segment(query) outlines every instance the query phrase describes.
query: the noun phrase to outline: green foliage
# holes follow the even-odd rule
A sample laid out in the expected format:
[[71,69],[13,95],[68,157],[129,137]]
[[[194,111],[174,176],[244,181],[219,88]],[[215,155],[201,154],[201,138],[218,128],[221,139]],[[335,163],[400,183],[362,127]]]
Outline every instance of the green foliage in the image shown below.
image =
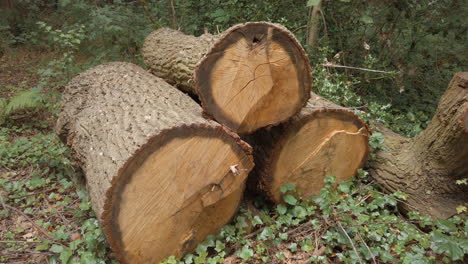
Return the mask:
[[[462,55],[467,41],[466,27],[462,21],[464,14],[461,1],[442,1],[418,0],[404,1],[396,0],[388,2],[360,0],[356,1],[324,1],[324,9],[328,30],[321,39],[321,44],[333,48],[334,54],[342,52],[338,64],[343,64],[398,73],[389,79],[383,74],[361,71],[347,71],[346,74],[363,80],[352,89],[358,94],[365,97],[366,101],[373,101],[380,105],[391,104],[391,108],[387,110],[388,115],[394,116],[389,123],[397,132],[413,136],[426,126],[437,105],[438,99],[446,88],[449,81],[455,72],[460,71],[466,63],[466,57]],[[411,124],[416,124],[421,127],[404,128]]]
[[38,110],[46,107],[46,101],[47,97],[42,93],[40,88],[34,88],[29,90],[19,92],[14,96],[10,98],[0,98],[0,120],[15,112],[29,109]]
[[85,26],[81,24],[74,24],[70,27],[66,29],[54,29],[46,23],[41,21],[36,23],[37,24],[41,33],[42,41],[46,46],[52,47],[61,54],[59,58],[50,60],[45,67],[38,70],[38,73],[41,77],[41,85],[51,85],[55,87],[63,85],[67,83],[72,75],[80,71],[80,68],[75,66],[75,55],[77,52],[80,45],[85,38]]
[[31,166],[50,169],[66,170],[71,169],[70,161],[66,157],[68,153],[68,149],[59,141],[56,135],[52,134],[39,134],[29,137],[19,137],[13,140],[8,140],[11,135],[8,133],[9,129],[5,129],[1,128],[0,132],[3,137],[0,137],[0,163],[4,166],[10,169]]
[[[203,33],[205,28],[211,33],[215,33],[222,31],[235,24],[250,21],[268,21],[280,23],[293,30],[298,29],[305,33],[303,26],[306,23],[308,11],[304,4],[299,4],[293,0],[252,1],[246,0],[203,0],[199,1],[174,1],[180,28],[185,32],[191,34],[199,35]],[[299,38],[305,41],[305,34],[300,34]],[[167,17],[171,17],[170,12]]]
[[[18,209],[35,220],[35,225],[48,231],[48,237],[44,237],[41,233],[34,235],[32,227],[15,229],[5,235],[8,241],[2,241],[5,250],[20,251],[25,250],[45,252],[51,254],[49,261],[56,264],[58,260],[62,263],[117,263],[108,256],[109,249],[97,219],[92,211],[85,187],[80,183],[76,182],[77,176],[71,166],[69,155],[69,149],[60,142],[55,134],[41,134],[39,129],[13,126],[9,128],[0,128],[0,188],[3,202]],[[0,220],[16,212],[0,207]],[[15,171],[31,171],[29,176],[20,178]],[[30,238],[27,244],[20,243],[24,237]],[[0,261],[8,261],[0,256]],[[1,236],[0,231],[0,240],[7,240]],[[2,170],[6,168],[7,174]],[[26,244],[27,248],[23,248]]]
[[193,254],[189,254],[180,261],[172,257],[162,263],[223,263],[225,257],[234,255],[243,263],[261,263],[280,262],[290,255],[304,256],[313,263],[370,263],[374,260],[378,263],[396,262],[401,263],[434,263],[439,260],[445,263],[462,263],[464,256],[468,253],[467,222],[466,216],[456,216],[448,220],[435,220],[415,212],[409,213],[408,219],[402,219],[397,210],[397,202],[406,200],[407,196],[403,193],[384,194],[371,184],[366,184],[366,171],[359,171],[359,181],[354,179],[336,184],[335,177],[327,176],[325,180],[326,185],[320,192],[319,196],[306,200],[297,199],[293,195],[296,191],[293,185],[282,186],[281,190],[285,195],[286,204],[281,204],[273,208],[266,208],[253,215],[251,211],[242,210],[231,224],[224,227],[219,234],[207,238]]

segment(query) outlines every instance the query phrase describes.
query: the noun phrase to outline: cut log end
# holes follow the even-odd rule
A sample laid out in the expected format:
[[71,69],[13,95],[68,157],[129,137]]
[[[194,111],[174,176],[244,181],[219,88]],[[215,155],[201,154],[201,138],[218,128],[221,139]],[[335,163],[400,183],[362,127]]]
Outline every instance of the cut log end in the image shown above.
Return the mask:
[[153,138],[134,155],[119,172],[113,181],[112,188],[108,191],[102,218],[107,235],[112,248],[122,263],[156,263],[172,255],[180,257],[191,250],[208,235],[216,232],[232,218],[238,208],[243,192],[245,178],[253,166],[251,158],[233,137],[220,128],[197,127],[192,126],[171,129]]
[[277,203],[282,202],[280,188],[286,184],[294,184],[305,198],[319,194],[320,189],[325,186],[324,179],[326,175],[336,176],[337,182],[346,180],[356,175],[358,169],[363,166],[368,156],[368,128],[354,113],[341,109],[333,110],[318,110],[294,120],[289,126],[273,151],[271,158],[269,178],[265,176],[263,185],[272,200]]
[[304,51],[296,39],[287,29],[274,24],[263,22],[252,22],[235,26],[228,30],[199,64],[195,72],[195,84],[205,110],[217,120],[239,133],[244,134],[253,132],[259,128],[280,123],[296,113],[303,107],[308,100],[312,83],[309,63]]

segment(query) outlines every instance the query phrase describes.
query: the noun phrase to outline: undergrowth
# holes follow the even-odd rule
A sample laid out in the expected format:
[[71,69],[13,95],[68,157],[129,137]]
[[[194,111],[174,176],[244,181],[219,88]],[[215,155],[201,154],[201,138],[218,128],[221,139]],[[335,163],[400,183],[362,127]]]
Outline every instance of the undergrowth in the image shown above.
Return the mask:
[[53,133],[43,133],[39,123],[34,126],[13,126],[0,128],[0,222],[12,228],[0,230],[0,262],[10,262],[29,254],[28,262],[41,263],[48,261],[52,263],[109,263],[113,261],[108,255],[108,247],[98,221],[93,213],[85,187],[79,180],[79,175],[72,167],[69,150]]
[[[359,176],[348,181],[335,183],[335,177],[327,176],[319,196],[303,200],[293,185],[286,185],[281,189],[285,203],[275,206],[271,205],[260,199],[247,200],[231,223],[223,227],[218,234],[209,236],[193,253],[187,255],[181,260],[172,257],[164,261],[165,264],[195,263],[281,263],[290,260],[318,263],[437,263],[462,263],[468,251],[468,226],[466,216],[462,214],[446,220],[436,220],[412,211],[405,216],[401,215],[398,209],[398,203],[405,203],[406,195],[400,192],[389,194],[382,193],[365,171],[360,171]],[[114,262],[99,223],[92,210],[87,193],[77,171],[73,169],[69,149],[53,134],[46,132],[40,122],[21,126],[10,125],[0,129],[0,196],[2,203],[0,214],[0,222],[9,222],[10,229],[0,231],[0,262],[7,262],[25,254],[46,259],[51,263],[104,263]]]
[[193,254],[188,254],[181,260],[171,257],[163,262],[164,264],[201,263],[239,263],[282,263],[293,260],[303,263],[438,263],[461,263],[468,251],[468,224],[465,216],[456,216],[446,220],[436,220],[411,211],[406,218],[400,214],[397,208],[398,202],[405,203],[406,195],[400,192],[389,194],[382,193],[367,176],[366,171],[360,171],[359,176],[350,180],[336,184],[333,176],[327,176],[325,180],[326,185],[320,192],[319,196],[301,200],[293,185],[285,185],[282,189],[284,203],[273,207],[256,203],[261,209],[248,210],[242,209],[231,224],[224,227],[218,234],[210,236],[198,246]]

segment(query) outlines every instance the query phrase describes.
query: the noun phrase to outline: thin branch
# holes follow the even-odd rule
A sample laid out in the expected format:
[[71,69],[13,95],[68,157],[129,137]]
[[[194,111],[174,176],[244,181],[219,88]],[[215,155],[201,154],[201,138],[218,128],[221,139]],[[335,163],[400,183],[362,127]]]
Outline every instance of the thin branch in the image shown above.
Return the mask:
[[389,74],[393,74],[392,72],[388,72],[379,70],[375,70],[364,68],[341,65],[338,65],[330,63],[326,63],[324,64],[320,64],[321,66],[329,68],[341,68],[357,70],[365,71],[370,72],[380,73]]
[[0,243],[42,243],[42,241],[28,241],[12,240],[0,240]]
[[57,189],[57,187],[55,187],[53,188],[40,191],[27,194],[18,196],[8,196],[9,199],[18,199],[27,197],[32,196],[33,196],[44,193],[52,191]]
[[42,233],[49,239],[52,241],[58,242],[59,243],[63,245],[61,242],[57,241],[51,236],[50,236],[46,230],[39,226],[28,216],[25,213],[18,209],[12,206],[5,204],[3,198],[1,194],[0,195],[0,201],[5,209],[7,209],[7,208],[21,215],[22,216],[32,224],[36,229]]
[[342,231],[346,236],[350,242],[352,246],[354,251],[358,258],[360,263],[363,264],[362,260],[352,240],[348,234],[339,221],[336,222]]
[[376,222],[366,223],[351,225],[346,226],[349,227],[364,226],[375,225],[389,225],[398,224],[409,223],[414,224],[424,222],[422,221],[416,220],[412,221],[413,220],[409,221],[404,221],[386,222]]
[[355,110],[364,109],[368,107],[367,105],[355,107],[328,107],[318,106],[314,106],[310,105],[312,106],[306,106],[303,108],[309,108],[316,109],[314,108],[320,109],[337,110],[347,109],[348,110]]
[[299,30],[305,28],[307,28],[308,25],[306,24],[307,25],[303,25],[291,31],[293,33],[294,33]]
[[377,264],[377,262],[375,258],[375,256],[367,244],[362,237],[358,231],[357,234],[362,242],[365,246],[369,252],[372,258],[374,264]]

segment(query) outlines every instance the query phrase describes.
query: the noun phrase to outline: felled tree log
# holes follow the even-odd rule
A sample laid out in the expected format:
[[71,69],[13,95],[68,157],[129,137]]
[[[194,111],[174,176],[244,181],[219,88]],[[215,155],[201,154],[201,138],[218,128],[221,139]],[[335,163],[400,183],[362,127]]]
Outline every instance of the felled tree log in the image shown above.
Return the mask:
[[468,72],[456,73],[440,101],[436,113],[428,127],[417,136],[411,139],[402,137],[383,127],[378,130],[385,135],[384,150],[378,152],[376,158],[373,162],[371,171],[372,175],[387,191],[403,191],[409,195],[407,203],[403,204],[409,210],[415,210],[440,218],[447,218],[455,214],[457,206],[462,205],[468,201],[468,188],[464,185],[456,185],[456,180],[468,178]]
[[205,34],[199,37],[187,36],[180,32],[165,28],[157,30],[148,36],[143,46],[143,55],[145,62],[151,69],[154,74],[172,83],[181,89],[198,95],[201,101],[205,112],[219,122],[242,134],[248,134],[262,127],[279,124],[300,111],[307,101],[309,97],[311,86],[311,76],[309,63],[304,51],[291,32],[279,25],[265,22],[250,22],[234,26],[219,36]]
[[107,238],[118,259],[123,263],[157,263],[170,255],[180,256],[191,250],[209,234],[217,232],[235,213],[241,199],[247,174],[253,166],[250,147],[231,132],[214,122],[204,120],[200,106],[186,95],[135,65],[127,63],[110,63],[96,67],[78,75],[68,84],[63,95],[62,110],[55,130],[70,146],[86,177],[88,189],[95,212],[102,221]]
[[346,180],[356,175],[358,169],[364,166],[369,153],[368,142],[369,131],[366,125],[351,111],[336,105],[316,95],[312,94],[307,106],[297,115],[287,122],[275,127],[260,130],[245,138],[254,148],[255,167],[249,180],[249,185],[266,194],[269,199],[276,203],[283,203],[280,188],[287,184],[294,184],[304,198],[319,194],[320,189],[325,185],[324,180],[327,174],[337,177],[337,182]]

